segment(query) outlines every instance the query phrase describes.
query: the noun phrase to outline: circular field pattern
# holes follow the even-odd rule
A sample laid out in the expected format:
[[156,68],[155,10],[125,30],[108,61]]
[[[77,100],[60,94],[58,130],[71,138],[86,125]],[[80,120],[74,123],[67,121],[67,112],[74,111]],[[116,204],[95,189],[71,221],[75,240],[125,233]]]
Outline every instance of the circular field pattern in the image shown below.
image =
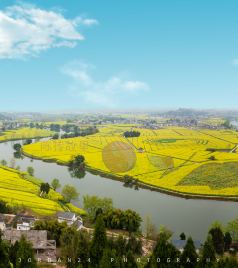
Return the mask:
[[136,155],[134,151],[130,145],[124,142],[119,141],[115,141],[105,146],[102,151],[102,157],[103,161],[106,166],[111,172],[118,173],[122,173],[126,172],[130,170],[135,166],[136,160]]
[[148,157],[151,164],[161,170],[166,169],[170,169],[174,167],[174,162],[172,157],[166,156],[161,156],[149,155]]

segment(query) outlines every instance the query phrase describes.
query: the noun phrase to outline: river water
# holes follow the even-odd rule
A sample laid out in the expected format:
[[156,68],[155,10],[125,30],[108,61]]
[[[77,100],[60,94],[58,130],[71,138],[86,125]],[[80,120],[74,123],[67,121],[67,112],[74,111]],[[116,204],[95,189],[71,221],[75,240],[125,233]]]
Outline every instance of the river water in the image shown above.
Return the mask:
[[[102,197],[109,197],[113,199],[114,207],[125,209],[131,208],[139,213],[144,220],[148,214],[158,229],[161,224],[174,231],[174,237],[178,237],[181,232],[185,232],[186,235],[190,235],[195,239],[205,240],[208,229],[213,222],[217,220],[225,224],[238,216],[238,203],[234,202],[228,202],[208,200],[200,200],[184,199],[145,189],[136,190],[124,187],[122,182],[120,182],[105,178],[86,172],[86,176],[81,179],[71,177],[66,166],[60,166],[54,163],[49,163],[38,160],[32,160],[25,156],[23,159],[15,159],[16,166],[20,166],[21,170],[25,171],[29,165],[35,169],[35,176],[45,181],[49,182],[54,178],[58,178],[62,186],[66,184],[74,185],[80,193],[79,204],[82,207],[82,197],[87,194],[92,195],[96,195]],[[9,164],[13,157],[13,142],[0,143],[0,160],[5,159]],[[144,223],[142,227],[144,228]]]

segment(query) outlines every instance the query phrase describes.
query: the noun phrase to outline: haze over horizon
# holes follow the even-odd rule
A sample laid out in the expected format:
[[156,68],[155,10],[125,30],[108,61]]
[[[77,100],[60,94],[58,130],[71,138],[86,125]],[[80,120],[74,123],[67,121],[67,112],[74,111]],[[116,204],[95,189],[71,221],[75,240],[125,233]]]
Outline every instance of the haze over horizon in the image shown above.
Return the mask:
[[118,1],[110,2],[106,0],[98,1],[80,1],[74,2],[60,0],[44,1],[21,1],[3,0],[0,4],[0,52],[1,94],[0,103],[1,111],[26,111],[30,112],[79,111],[153,110],[185,108],[204,109],[237,109],[238,73],[238,34],[236,34],[238,23],[237,13],[238,1],[232,0],[228,4],[221,0],[215,1],[196,0],[166,1]]

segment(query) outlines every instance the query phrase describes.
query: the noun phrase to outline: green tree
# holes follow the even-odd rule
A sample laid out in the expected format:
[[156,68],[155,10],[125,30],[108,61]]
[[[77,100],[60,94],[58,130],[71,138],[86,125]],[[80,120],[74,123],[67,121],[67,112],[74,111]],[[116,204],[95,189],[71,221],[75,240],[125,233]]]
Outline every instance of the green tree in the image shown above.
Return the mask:
[[197,255],[195,247],[193,241],[191,237],[189,237],[184,248],[184,250],[181,255],[181,262],[184,268],[194,268],[196,266],[197,262],[198,255]]
[[20,145],[22,144],[17,143],[13,145],[14,150],[18,152],[20,151],[22,146]]
[[143,254],[142,253],[142,241],[138,238],[132,233],[129,235],[129,239],[127,240],[127,244],[126,246],[127,252],[130,251],[134,254],[139,255]]
[[213,243],[213,245],[217,254],[222,255],[224,251],[224,235],[220,227],[214,227],[209,230],[209,234],[211,235]]
[[101,217],[103,216],[99,216],[96,221],[93,237],[90,250],[90,255],[92,262],[92,266],[95,268],[99,267],[100,262],[103,255],[103,252],[107,245],[107,240],[105,227],[103,218]]
[[126,239],[124,239],[122,235],[119,235],[118,237],[113,244],[113,246],[116,250],[117,254],[117,256],[122,257],[124,255],[126,255],[127,251],[127,243]]
[[[180,264],[175,260],[180,257],[180,253],[179,252],[172,244],[167,241],[167,234],[163,233],[160,233],[160,236],[151,256],[150,262],[147,263],[145,267],[148,268],[157,268],[155,267],[162,268],[176,268],[180,267]],[[157,258],[160,258],[160,262],[157,262]]]
[[82,164],[84,164],[85,159],[83,155],[78,155],[74,157],[69,161],[69,165],[70,167],[75,169],[76,167],[77,169],[83,167]]
[[30,166],[27,168],[27,171],[30,176],[34,176],[34,168]]
[[214,263],[216,259],[216,254],[211,235],[208,235],[207,239],[204,244],[202,250],[201,262],[200,263],[202,268],[209,268],[214,266]]
[[19,242],[19,245],[17,253],[17,260],[21,260],[22,261],[17,261],[16,266],[16,268],[37,268],[37,265],[36,260],[34,255],[34,251],[30,242],[28,242],[24,236],[22,236]]
[[138,266],[138,265],[133,254],[131,250],[129,250],[125,256],[126,262],[124,262],[124,267],[127,268],[137,268]]
[[81,178],[83,178],[85,175],[85,160],[84,156],[80,155],[77,155],[69,161],[69,171],[72,177]]
[[1,165],[3,166],[7,166],[7,161],[3,159],[2,161],[1,159]]
[[56,218],[52,220],[39,220],[34,223],[34,229],[37,230],[47,230],[47,235],[48,239],[52,240],[56,240],[56,244],[59,245],[60,245],[60,238],[65,228],[67,228],[67,226],[66,222],[59,223]]
[[24,145],[28,145],[32,143],[32,139],[27,139],[24,141]]
[[180,240],[186,240],[186,236],[183,231],[180,235]]
[[227,251],[228,251],[232,242],[232,238],[230,233],[228,232],[226,232],[224,236],[224,250]]
[[61,185],[58,179],[54,178],[51,183],[52,188],[55,190],[56,190],[61,187]]
[[155,226],[152,222],[151,217],[148,215],[147,214],[145,221],[145,227],[146,231],[145,234],[147,239],[149,239],[156,240],[158,235],[157,230]]
[[13,267],[16,267],[17,259],[17,253],[19,249],[19,242],[17,241],[13,244],[15,245],[11,245],[9,251],[10,262],[15,266]]
[[228,129],[230,129],[232,127],[230,122],[227,118],[223,124],[224,127]]
[[78,198],[79,194],[75,188],[76,187],[66,184],[63,188],[62,190],[62,194],[65,200],[65,202],[71,202],[71,200],[74,200]]
[[10,267],[9,253],[9,249],[5,241],[2,240],[2,233],[0,229],[0,268],[10,268],[11,266]]
[[77,247],[77,252],[79,253],[76,255],[80,258],[81,262],[82,268],[87,268],[89,267],[89,263],[88,260],[90,256],[89,254],[90,248],[90,235],[85,231],[80,231],[79,234],[79,239]]
[[238,242],[238,218],[235,219],[231,221],[227,224],[227,231],[230,232],[231,236],[234,241]]
[[41,183],[40,187],[40,191],[43,193],[48,194],[50,190],[50,186],[49,183]]
[[237,258],[231,257],[225,257],[227,258],[223,259],[219,262],[218,261],[217,268],[238,268],[238,263],[236,259]]
[[66,228],[64,229],[60,239],[63,257],[65,261],[66,265],[67,268],[77,268],[78,266],[78,258],[77,254],[78,254],[77,248],[79,243],[79,234],[75,229],[70,227],[71,228]]
[[109,211],[109,210],[113,208],[113,202],[111,198],[101,198],[97,196],[93,195],[93,196],[92,196],[87,195],[83,196],[84,209],[86,210],[91,220],[93,220],[96,218],[96,214],[99,208],[100,209],[101,209],[103,213],[105,213]]
[[106,247],[103,252],[103,255],[100,261],[99,267],[102,268],[119,268],[121,267],[118,262],[117,257],[117,252],[113,249],[108,248],[110,247]]
[[172,237],[173,233],[171,230],[166,227],[162,225],[160,227],[159,233],[160,237],[161,235],[167,239],[165,240],[168,240]]
[[52,136],[52,139],[56,140],[54,139],[59,139],[59,135],[60,134],[56,133]]
[[0,213],[4,213],[3,214],[11,212],[10,208],[7,206],[7,203],[1,200],[0,201]]

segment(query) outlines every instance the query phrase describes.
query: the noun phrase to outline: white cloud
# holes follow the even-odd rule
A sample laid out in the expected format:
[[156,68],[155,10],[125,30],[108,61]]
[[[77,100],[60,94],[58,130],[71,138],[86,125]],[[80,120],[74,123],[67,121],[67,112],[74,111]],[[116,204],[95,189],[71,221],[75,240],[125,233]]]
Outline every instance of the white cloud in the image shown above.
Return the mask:
[[238,59],[233,59],[232,63],[234,64],[232,65],[238,65]]
[[124,96],[132,95],[134,96],[142,91],[149,90],[149,86],[144,82],[136,80],[125,79],[120,76],[113,76],[109,78],[104,81],[99,81],[94,78],[92,74],[92,70],[96,67],[85,63],[75,61],[68,64],[63,67],[61,71],[73,79],[73,83],[71,86],[71,91],[74,96],[78,96],[82,97],[84,101],[109,107],[113,107],[117,105],[120,98]]
[[148,90],[148,85],[146,83],[139,81],[126,81],[123,86],[125,90],[132,91],[137,91],[138,89],[143,90]]
[[71,19],[67,19],[59,12],[40,9],[34,6],[21,4],[8,7],[4,10],[0,10],[0,58],[20,58],[29,55],[36,55],[41,51],[56,47],[75,47],[78,41],[84,40],[84,36],[79,32],[78,28],[83,25],[88,26],[97,24],[97,20],[93,19],[77,17],[72,20]]
[[79,25],[83,25],[87,26],[98,25],[98,21],[94,19],[82,18],[83,17],[78,17],[74,19],[74,24]]

